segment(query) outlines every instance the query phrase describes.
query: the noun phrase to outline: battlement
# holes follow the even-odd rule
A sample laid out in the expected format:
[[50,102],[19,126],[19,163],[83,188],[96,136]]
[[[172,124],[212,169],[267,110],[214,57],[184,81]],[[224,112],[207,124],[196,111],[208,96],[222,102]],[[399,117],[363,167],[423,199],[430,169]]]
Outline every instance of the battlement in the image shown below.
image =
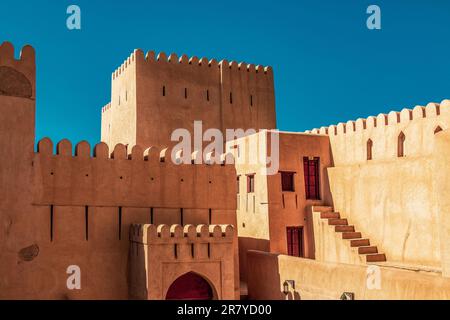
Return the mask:
[[405,108],[399,112],[395,111],[392,111],[388,114],[380,114],[377,116],[371,116],[366,119],[361,118],[354,121],[349,121],[346,123],[341,123],[327,127],[323,127],[305,131],[305,133],[328,135],[338,135],[349,134],[354,132],[357,133],[374,128],[379,128],[385,126],[390,126],[400,124],[406,124],[410,121],[427,118],[434,118],[439,116],[443,113],[450,113],[450,100],[444,100],[440,103],[430,103],[425,106],[419,106],[419,105],[412,109]]
[[136,53],[140,50],[135,50],[116,70],[112,73],[112,79],[114,80],[122,75],[127,69],[130,65],[134,64],[134,63],[136,60]]
[[22,48],[19,59],[15,60],[14,47],[10,42],[3,42],[0,46],[0,95],[6,96],[10,96],[35,99],[35,52],[32,46],[27,45]]
[[166,63],[197,66],[199,67],[218,68],[226,68],[234,70],[246,71],[257,74],[273,74],[272,67],[259,65],[249,64],[244,62],[228,61],[224,59],[219,62],[215,59],[209,59],[205,57],[199,58],[195,56],[189,57],[184,54],[179,57],[174,53],[167,55],[164,51],[157,54],[153,51],[150,51],[145,54],[141,49],[136,49],[124,62],[121,66],[114,71],[112,75],[112,79],[115,79],[121,75],[127,68],[131,64],[138,60],[149,63]]
[[110,103],[106,104],[106,105],[102,107],[102,113],[108,111],[111,107],[111,103]]
[[232,242],[235,235],[235,228],[231,225],[187,225],[183,226],[179,225],[175,225],[169,226],[164,224],[158,226],[151,224],[134,224],[130,226],[130,241],[145,244],[155,244],[160,243],[164,244],[173,243],[187,243],[198,242],[202,243],[217,242]]
[[66,139],[57,143],[55,153],[52,140],[45,138],[38,143],[33,162],[36,183],[43,187],[35,189],[34,203],[42,205],[76,205],[170,208],[235,209],[235,204],[224,200],[235,198],[235,181],[229,181],[229,176],[235,176],[235,170],[231,155],[225,154],[220,157],[222,164],[213,164],[212,160],[205,163],[196,162],[197,152],[191,155],[193,161],[182,161],[182,154],[176,153],[172,162],[172,148],[163,148],[151,147],[144,150],[138,145],[130,149],[122,144],[117,144],[111,151],[105,143],[97,143],[91,153],[91,146],[85,141],[79,143],[73,148],[72,143]]
[[348,122],[312,130],[305,132],[309,134],[329,136],[335,166],[362,163],[369,161],[389,161],[408,158],[426,157],[433,155],[434,149],[435,133],[450,128],[450,100],[444,100],[440,103],[430,103],[425,106],[417,106],[412,109],[404,109],[400,112],[394,111],[389,113]]
[[[56,152],[53,151],[53,142],[48,138],[42,138],[37,145],[37,153],[42,156],[67,156],[81,158],[134,160],[138,160],[155,163],[164,163],[165,166],[171,165],[198,165],[202,163],[201,154],[197,151],[192,152],[190,158],[191,160],[188,164],[185,160],[183,163],[184,156],[180,150],[174,156],[175,163],[171,162],[172,152],[172,147],[166,147],[160,148],[158,147],[151,147],[144,150],[138,145],[133,146],[130,151],[125,145],[120,143],[115,146],[111,153],[108,146],[104,141],[97,144],[93,147],[93,152],[91,155],[91,145],[86,141],[82,141],[76,144],[74,154],[72,144],[67,138],[59,141],[56,146]],[[216,164],[223,165],[234,165],[234,155],[229,152],[215,156],[213,151],[205,155],[205,160],[204,165],[212,165]]]

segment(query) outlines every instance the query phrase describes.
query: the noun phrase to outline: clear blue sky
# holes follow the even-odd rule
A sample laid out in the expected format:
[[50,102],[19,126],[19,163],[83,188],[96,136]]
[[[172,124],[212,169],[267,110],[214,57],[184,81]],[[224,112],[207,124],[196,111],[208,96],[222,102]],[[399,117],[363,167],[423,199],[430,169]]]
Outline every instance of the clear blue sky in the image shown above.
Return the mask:
[[[48,136],[56,141],[66,137],[75,142],[85,139],[95,144],[100,138],[100,108],[110,100],[110,75],[135,48],[212,58],[233,60],[274,66],[278,128],[283,130],[300,131],[421,104],[450,97],[450,1],[443,0],[349,1],[244,1],[155,1],[133,0],[122,1],[90,0],[56,1],[52,0],[12,1],[0,0],[0,41],[8,40],[15,44],[17,56],[22,45],[32,44],[37,52],[37,139]],[[80,5],[82,13],[82,31],[69,31],[66,27],[66,8],[71,4]],[[373,31],[366,29],[366,8],[371,4],[380,5],[382,12],[382,31]]]

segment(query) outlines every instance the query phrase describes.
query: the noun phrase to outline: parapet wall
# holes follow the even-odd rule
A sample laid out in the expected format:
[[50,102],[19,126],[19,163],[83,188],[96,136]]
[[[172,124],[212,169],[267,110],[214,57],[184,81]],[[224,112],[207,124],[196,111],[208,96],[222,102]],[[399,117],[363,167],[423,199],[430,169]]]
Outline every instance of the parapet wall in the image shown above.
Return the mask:
[[331,146],[335,166],[349,165],[368,161],[367,145],[370,138],[372,144],[372,161],[388,161],[398,159],[398,138],[401,133],[405,134],[404,151],[404,157],[411,157],[430,156],[433,152],[435,130],[444,130],[450,127],[450,100],[444,100],[440,103],[430,103],[426,106],[417,106],[413,109],[404,109],[400,112],[393,111],[388,114],[380,114],[376,117],[371,117],[348,122],[312,130],[306,133],[329,135]]
[[138,224],[133,224],[130,228],[130,241],[132,242],[146,244],[172,244],[176,243],[191,244],[197,243],[202,244],[214,242],[227,242],[231,243],[236,235],[233,225],[205,225],[203,224],[195,226],[190,224],[185,226],[177,225],[156,225],[150,224],[146,225]]
[[117,206],[130,207],[227,210],[235,210],[236,206],[234,199],[236,194],[234,181],[228,178],[236,175],[234,165],[183,164],[177,165],[171,161],[171,149],[160,149],[153,147],[148,149],[144,152],[138,145],[127,151],[126,145],[118,144],[110,154],[108,147],[105,143],[99,143],[94,148],[92,157],[90,145],[86,142],[81,142],[75,146],[75,153],[72,155],[72,144],[67,140],[60,141],[56,147],[56,154],[53,153],[53,143],[48,139],[43,139],[38,144],[38,150],[34,158],[34,176],[36,188],[34,195],[34,204],[47,205]]
[[[344,292],[353,292],[355,300],[426,300],[430,299],[445,300],[450,299],[450,280],[435,274],[428,274],[407,270],[380,266],[379,268],[356,265],[331,263],[254,251],[250,251],[248,259],[249,267],[252,271],[249,275],[248,283],[249,299],[264,300],[339,300]],[[283,293],[283,284],[287,279],[295,281],[295,289],[290,286],[287,295]]]

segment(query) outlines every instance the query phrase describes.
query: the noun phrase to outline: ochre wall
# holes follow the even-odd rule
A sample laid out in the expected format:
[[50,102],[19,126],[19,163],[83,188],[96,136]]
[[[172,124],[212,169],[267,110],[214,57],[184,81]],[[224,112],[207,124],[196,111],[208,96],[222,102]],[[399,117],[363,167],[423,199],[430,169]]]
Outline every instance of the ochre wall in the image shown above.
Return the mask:
[[[312,217],[309,215],[308,208],[314,205],[330,204],[331,200],[327,170],[332,164],[332,160],[330,156],[330,146],[328,136],[315,136],[293,133],[281,133],[280,135],[280,160],[279,171],[294,172],[294,192],[282,191],[281,184],[281,174],[273,175],[268,176],[269,212],[270,248],[270,252],[276,253],[287,254],[287,227],[303,227],[304,236],[303,241],[304,256],[310,258],[314,258],[314,247],[312,223]],[[320,157],[320,170],[319,174],[320,184],[320,200],[307,200],[305,190],[304,166],[303,161],[304,157]]]
[[[237,174],[240,178],[239,182],[240,190],[238,196],[238,208],[237,212],[241,279],[245,280],[247,268],[246,261],[248,250],[259,250],[287,254],[286,227],[304,227],[304,253],[306,257],[314,258],[314,244],[312,232],[312,218],[308,213],[307,208],[313,205],[320,205],[330,203],[331,199],[326,168],[331,166],[329,138],[325,136],[320,136],[283,132],[278,133],[279,154],[278,165],[279,171],[294,172],[294,192],[281,192],[281,174],[267,175],[267,170],[265,165],[257,159],[259,154],[273,156],[271,148],[271,137],[272,131],[261,131],[261,132],[239,139],[231,143],[239,147],[239,156],[235,153]],[[320,186],[321,200],[306,200],[305,190],[303,157],[320,157]],[[248,174],[255,174],[255,193],[247,193],[247,178]]]
[[[344,292],[354,292],[356,300],[375,300],[382,299],[386,300],[435,299],[441,299],[446,300],[450,299],[450,279],[442,277],[439,273],[425,273],[394,268],[380,267],[380,289],[369,289],[367,285],[368,275],[367,266],[319,262],[314,260],[305,259],[254,251],[249,251],[248,264],[252,271],[248,277],[248,287],[249,299],[262,300],[268,299],[311,300],[338,300]],[[287,280],[295,280],[295,290],[290,287],[287,297],[283,292],[283,283]],[[376,288],[375,284],[369,276],[369,287]]]
[[[22,49],[19,60],[14,59],[14,47],[9,43],[0,44],[0,158],[0,193],[1,197],[0,206],[0,275],[0,298],[17,296],[21,293],[25,298],[29,291],[38,290],[40,285],[40,280],[35,278],[32,269],[28,274],[27,263],[22,259],[34,254],[34,247],[24,251],[20,249],[28,247],[33,243],[33,238],[39,233],[34,227],[37,220],[32,214],[32,172],[33,150],[35,135],[35,56],[33,48],[26,46]],[[24,280],[29,282],[30,286],[26,289],[18,285]]]
[[[28,197],[27,222],[19,220],[20,215],[10,217],[13,225],[20,225],[20,230],[10,232],[7,239],[21,245],[1,264],[8,269],[4,272],[7,282],[1,286],[2,298],[99,299],[128,299],[128,261],[129,241],[128,230],[132,223],[204,224],[215,223],[229,223],[235,225],[235,205],[233,201],[235,194],[235,185],[227,181],[226,176],[235,176],[234,165],[184,165],[176,166],[169,162],[160,163],[159,152],[150,152],[146,161],[140,148],[135,147],[129,158],[123,145],[117,145],[110,159],[106,144],[98,144],[94,151],[95,156],[91,158],[89,145],[85,142],[78,144],[73,155],[71,143],[65,140],[58,144],[55,156],[51,140],[45,139],[38,144],[38,152],[34,155],[32,167],[31,161],[23,165],[22,170],[33,170],[34,174],[28,176],[24,184],[32,190],[34,197]],[[69,265],[78,265],[81,269],[81,290],[69,291],[66,286],[67,275],[66,270]],[[38,251],[30,261],[23,261],[17,253],[22,249],[33,245]],[[233,282],[238,290],[238,277]],[[20,272],[14,265],[19,261]],[[233,275],[238,274],[236,263]],[[233,253],[237,255],[236,244]]]
[[[438,196],[445,191],[436,187],[435,180],[443,172],[434,168],[435,154],[442,151],[435,149],[435,130],[439,127],[445,130],[450,127],[450,101],[446,100],[439,104],[430,104],[425,107],[418,106],[412,110],[405,109],[400,113],[392,112],[388,114],[357,121],[312,131],[316,133],[328,133],[335,167],[328,169],[333,200],[334,210],[338,212],[367,237],[371,239],[387,257],[389,263],[422,267],[441,268],[440,240],[437,235],[439,230],[439,217]],[[405,157],[398,157],[398,136],[402,131],[405,136]],[[372,160],[367,160],[367,142],[370,138],[373,142]]]
[[239,291],[235,279],[235,243],[237,238],[232,225],[200,225],[196,226],[190,225],[183,226],[177,225],[133,225],[131,230],[130,267],[130,297],[137,299],[164,300],[171,285],[177,278],[188,272],[196,273],[208,281],[213,290],[214,299],[224,299],[233,300],[239,298]]

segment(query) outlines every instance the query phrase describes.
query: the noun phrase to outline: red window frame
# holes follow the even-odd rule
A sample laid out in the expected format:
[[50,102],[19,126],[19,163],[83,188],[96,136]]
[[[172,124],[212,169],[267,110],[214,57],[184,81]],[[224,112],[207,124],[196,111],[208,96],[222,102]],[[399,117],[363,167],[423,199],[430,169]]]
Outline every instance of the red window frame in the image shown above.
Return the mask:
[[320,200],[320,174],[319,176],[320,168],[320,157],[309,158],[311,157],[304,157],[303,161],[304,163],[304,168],[305,190],[306,200]]
[[281,186],[282,192],[293,192],[295,191],[295,187],[294,178],[295,172],[288,172],[282,171],[281,173],[280,171],[281,177]]
[[255,189],[255,174],[249,174],[251,175],[247,175],[247,193],[254,193]]
[[303,238],[303,227],[287,227],[287,242],[288,254],[289,256],[300,257],[304,257]]

